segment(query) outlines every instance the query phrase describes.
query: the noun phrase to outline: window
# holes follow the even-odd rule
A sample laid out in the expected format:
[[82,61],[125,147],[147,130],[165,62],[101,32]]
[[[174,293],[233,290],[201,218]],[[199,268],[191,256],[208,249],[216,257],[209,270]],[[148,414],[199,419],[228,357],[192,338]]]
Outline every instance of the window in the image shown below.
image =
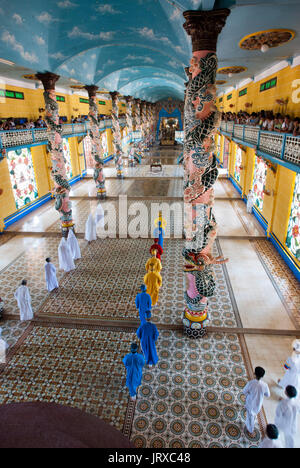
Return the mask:
[[79,102],[82,103],[89,104],[89,99],[81,98],[79,98]]
[[267,172],[267,166],[263,159],[256,156],[255,160],[255,164],[253,184],[252,188],[254,195],[254,204],[256,208],[260,211],[262,211],[263,206],[264,194],[265,184]]
[[63,155],[64,155],[66,171],[67,179],[71,179],[73,175],[72,173],[71,158],[68,140],[69,139],[63,138]]
[[288,228],[286,241],[286,245],[291,253],[300,261],[300,174],[297,174],[296,178],[293,198],[290,216]]
[[38,193],[32,159],[30,148],[24,148],[13,151],[7,151],[7,158],[11,182],[16,205],[17,210],[34,201],[38,197]]
[[232,94],[230,94],[227,96],[227,100],[231,100],[232,98]]
[[247,88],[245,88],[239,92],[239,97],[241,97],[247,94]]
[[86,166],[89,170],[90,169],[94,168],[95,163],[92,154],[92,141],[89,135],[87,135],[83,140],[84,156],[85,154]]
[[104,101],[99,101],[100,106],[101,105],[105,105],[107,103]]
[[7,98],[20,99],[24,100],[24,94],[23,92],[19,92],[8,90],[0,89],[0,97]]
[[262,92],[266,90],[268,90],[272,88],[276,87],[277,83],[277,77],[276,77],[272,79],[271,79],[266,82],[261,84],[260,88],[260,92]]
[[237,147],[236,154],[235,166],[234,171],[234,177],[236,181],[240,184],[241,180],[241,175],[242,157],[242,152],[241,148]]
[[64,96],[60,96],[56,95],[56,101],[61,102],[65,102],[65,97]]
[[101,140],[103,151],[103,158],[107,157],[108,155],[108,150],[107,137],[106,132],[103,132],[101,135]]
[[219,103],[223,102],[223,97],[220,97],[219,99]]

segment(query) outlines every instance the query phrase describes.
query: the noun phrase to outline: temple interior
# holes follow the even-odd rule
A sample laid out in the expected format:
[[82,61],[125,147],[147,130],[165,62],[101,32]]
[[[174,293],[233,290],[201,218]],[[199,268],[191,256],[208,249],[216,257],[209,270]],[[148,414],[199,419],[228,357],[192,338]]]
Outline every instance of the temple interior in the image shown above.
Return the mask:
[[[0,4],[0,363],[0,447],[100,447],[169,449],[216,448],[259,448],[273,423],[279,427],[278,439],[284,448],[287,440],[278,425],[278,404],[287,396],[279,381],[292,372],[288,359],[292,359],[296,370],[292,385],[300,396],[300,204],[300,1],[195,0],[104,0],[99,1],[67,0],[46,2],[2,0]],[[142,341],[136,335],[145,322],[135,301],[144,282],[152,301],[151,322],[160,333],[156,342],[158,361],[150,365]],[[271,391],[256,416],[254,430],[248,431],[245,388],[258,366],[266,370],[263,379]],[[122,361],[131,352],[133,342],[146,361],[134,397],[128,387],[129,369]],[[48,257],[56,269],[58,287],[50,288],[44,273]],[[31,315],[24,315],[21,296],[17,296],[20,287],[29,290]],[[65,243],[74,268],[63,267],[61,247]],[[82,258],[73,256],[69,233],[75,234]],[[293,436],[293,446],[300,449],[300,424]]]

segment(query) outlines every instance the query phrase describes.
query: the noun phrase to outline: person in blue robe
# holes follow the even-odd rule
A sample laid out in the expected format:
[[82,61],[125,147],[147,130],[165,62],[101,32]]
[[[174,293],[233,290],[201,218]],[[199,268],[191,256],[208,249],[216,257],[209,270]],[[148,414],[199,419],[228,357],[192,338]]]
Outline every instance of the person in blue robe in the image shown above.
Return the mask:
[[143,372],[143,368],[145,364],[145,360],[142,354],[137,353],[138,346],[135,342],[131,344],[131,352],[124,357],[123,362],[125,366],[127,371],[126,386],[128,387],[131,399],[136,401],[137,388],[141,385]]
[[158,362],[158,357],[155,344],[158,338],[159,334],[156,326],[151,323],[151,312],[147,310],[146,315],[146,323],[142,324],[137,331],[137,335],[140,340],[143,353],[144,354],[146,363],[151,367]]
[[147,289],[145,285],[141,285],[141,293],[139,293],[136,297],[135,303],[137,308],[139,311],[139,313],[141,324],[146,323],[145,313],[150,310],[151,310],[152,306],[152,302],[151,297],[146,291]]

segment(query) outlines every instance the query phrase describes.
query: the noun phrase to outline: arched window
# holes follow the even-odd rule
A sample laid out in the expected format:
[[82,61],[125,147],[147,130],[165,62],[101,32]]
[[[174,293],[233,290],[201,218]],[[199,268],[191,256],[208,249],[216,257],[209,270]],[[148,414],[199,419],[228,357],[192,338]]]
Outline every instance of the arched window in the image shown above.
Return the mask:
[[300,261],[300,174],[297,174],[296,179],[294,192],[289,221],[288,229],[287,233],[286,244],[290,252]]
[[71,158],[70,152],[68,139],[64,138],[63,139],[63,153],[65,160],[65,165],[66,169],[67,179],[71,179],[73,175],[72,173]]
[[11,182],[16,205],[17,210],[21,208],[38,198],[38,193],[35,176],[32,159],[30,148],[24,148],[13,151],[8,151],[7,158]]
[[262,211],[264,198],[264,193],[267,171],[267,166],[263,159],[256,156],[255,161],[255,165],[253,183],[252,189],[254,194],[254,206],[260,211]]

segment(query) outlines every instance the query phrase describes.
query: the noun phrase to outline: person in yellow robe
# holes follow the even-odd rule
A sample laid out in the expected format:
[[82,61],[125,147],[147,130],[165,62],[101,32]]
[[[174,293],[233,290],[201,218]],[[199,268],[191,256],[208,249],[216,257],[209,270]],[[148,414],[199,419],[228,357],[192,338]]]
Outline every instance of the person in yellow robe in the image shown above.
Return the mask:
[[147,271],[148,271],[144,278],[144,282],[147,287],[147,292],[151,297],[152,301],[152,305],[154,305],[158,302],[159,294],[159,290],[162,285],[162,278],[159,272],[160,268],[157,272],[158,265],[157,260],[158,260],[160,264],[160,261],[154,257],[147,262],[148,267]]

